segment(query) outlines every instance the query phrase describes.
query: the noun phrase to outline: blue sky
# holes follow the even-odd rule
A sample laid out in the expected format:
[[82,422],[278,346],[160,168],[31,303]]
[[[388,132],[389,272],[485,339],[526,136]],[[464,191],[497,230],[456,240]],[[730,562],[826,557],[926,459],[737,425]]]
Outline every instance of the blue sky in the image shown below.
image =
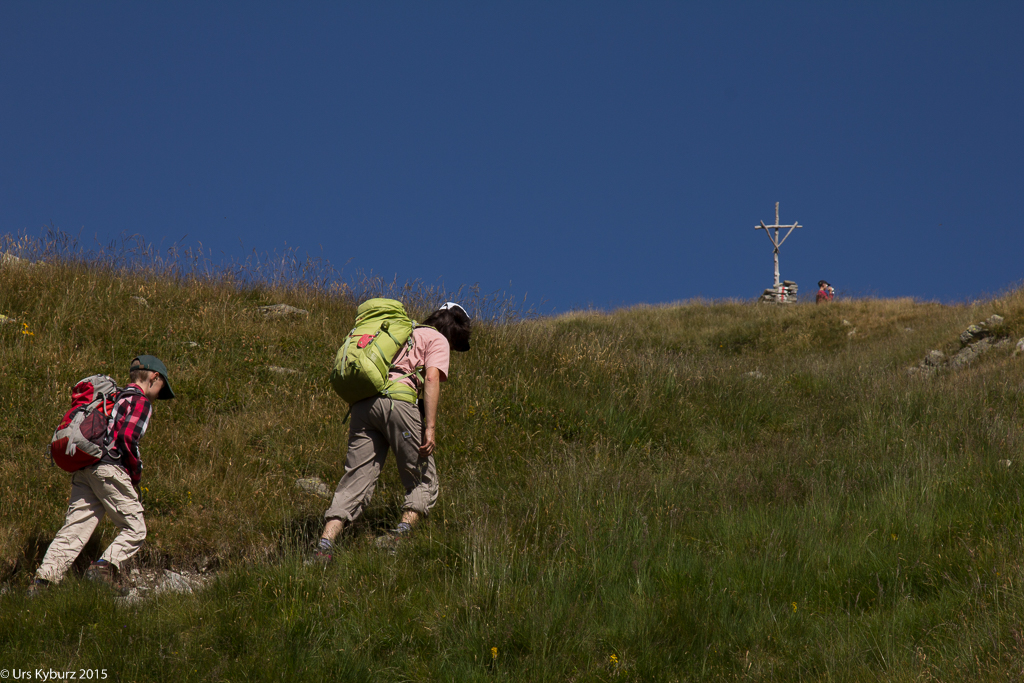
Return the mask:
[[542,312],[668,302],[696,297],[752,299],[773,282],[771,244],[753,225],[772,221],[779,200],[782,223],[801,222],[781,251],[782,278],[796,280],[807,295],[823,277],[844,294],[959,301],[997,293],[1022,280],[1024,177],[1024,3],[695,3],[515,2],[77,3],[6,1],[0,5],[0,232],[37,234],[51,224],[90,243],[136,233],[158,246],[203,244],[220,260],[289,248],[327,258],[351,278],[360,272],[454,288],[464,284],[525,299]]

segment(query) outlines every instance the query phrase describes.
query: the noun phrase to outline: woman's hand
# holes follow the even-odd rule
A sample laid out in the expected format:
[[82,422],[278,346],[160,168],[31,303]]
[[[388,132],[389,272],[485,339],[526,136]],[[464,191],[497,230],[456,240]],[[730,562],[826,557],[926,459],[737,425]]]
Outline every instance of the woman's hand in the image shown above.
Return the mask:
[[425,372],[424,393],[424,423],[423,436],[419,452],[422,459],[433,455],[436,445],[435,431],[440,389],[440,370],[435,367],[427,367]]
[[423,436],[420,448],[419,449],[420,457],[425,458],[433,455],[436,445],[434,428],[424,428]]

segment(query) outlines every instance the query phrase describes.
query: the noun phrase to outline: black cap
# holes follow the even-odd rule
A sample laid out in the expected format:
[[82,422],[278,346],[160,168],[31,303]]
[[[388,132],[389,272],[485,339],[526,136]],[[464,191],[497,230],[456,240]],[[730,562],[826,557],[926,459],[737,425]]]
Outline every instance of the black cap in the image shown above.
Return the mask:
[[174,399],[175,395],[168,380],[166,367],[163,362],[154,356],[150,355],[140,355],[132,360],[129,370],[142,369],[158,372],[164,381],[164,385],[157,397],[161,400]]

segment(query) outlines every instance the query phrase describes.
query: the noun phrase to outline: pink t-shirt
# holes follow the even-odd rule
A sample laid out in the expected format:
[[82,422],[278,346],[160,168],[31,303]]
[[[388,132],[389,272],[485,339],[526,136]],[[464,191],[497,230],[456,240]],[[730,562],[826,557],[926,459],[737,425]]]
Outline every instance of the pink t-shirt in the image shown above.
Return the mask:
[[[404,350],[398,354],[395,364],[398,371],[392,371],[390,378],[395,379],[420,367],[425,369],[431,367],[436,367],[440,372],[440,381],[446,381],[449,369],[450,351],[447,339],[433,328],[414,328],[413,333],[414,344],[410,353]],[[414,375],[401,380],[412,388],[417,389]]]

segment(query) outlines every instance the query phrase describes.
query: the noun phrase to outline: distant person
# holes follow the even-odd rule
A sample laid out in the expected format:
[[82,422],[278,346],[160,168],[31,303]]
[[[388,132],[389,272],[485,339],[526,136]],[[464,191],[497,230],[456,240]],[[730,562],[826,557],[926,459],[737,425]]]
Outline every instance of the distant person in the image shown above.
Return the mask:
[[[108,515],[120,531],[98,560],[90,564],[86,572],[86,578],[101,581],[121,593],[120,567],[140,549],[147,532],[137,488],[141,478],[142,466],[139,442],[145,433],[152,413],[152,401],[159,399],[174,399],[174,394],[168,381],[166,366],[154,356],[143,355],[132,359],[129,370],[129,385],[113,394],[113,405],[110,409],[109,428],[98,461],[74,472],[71,477],[72,485],[65,522],[48,548],[30,591],[34,594],[52,583],[60,582],[81,551],[104,516]],[[75,389],[101,377],[95,376],[79,382]]]
[[823,302],[831,302],[834,297],[834,289],[826,280],[820,280],[818,284],[820,286],[816,296],[816,304],[819,304]]
[[394,541],[409,533],[421,516],[427,516],[438,496],[438,482],[434,456],[436,445],[436,423],[441,384],[449,375],[450,348],[463,353],[470,349],[471,319],[458,303],[447,302],[412,331],[412,346],[403,345],[393,361],[392,379],[400,381],[419,392],[417,404],[376,395],[351,404],[351,420],[344,474],[339,482],[331,504],[324,516],[327,521],[311,561],[325,563],[331,561],[334,541],[345,525],[355,521],[370,501],[389,449],[394,451],[401,480],[406,492],[401,521],[383,541]]

